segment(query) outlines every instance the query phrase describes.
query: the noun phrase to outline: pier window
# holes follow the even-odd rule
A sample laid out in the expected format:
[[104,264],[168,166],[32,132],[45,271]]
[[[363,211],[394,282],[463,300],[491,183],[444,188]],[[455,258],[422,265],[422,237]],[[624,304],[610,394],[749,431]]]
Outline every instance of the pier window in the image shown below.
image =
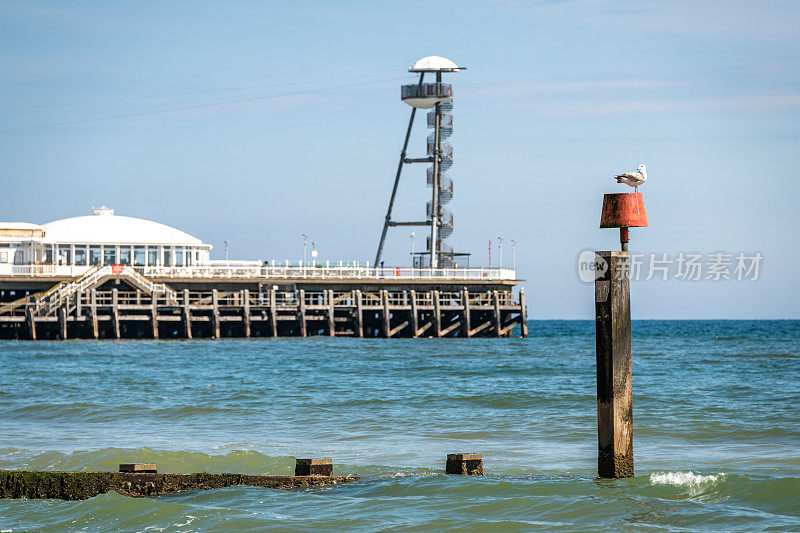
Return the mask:
[[151,247],[147,247],[147,266],[154,266],[158,265],[158,247],[149,246]]
[[103,246],[103,263],[107,265],[117,264],[117,251],[116,246]]
[[87,263],[87,250],[85,246],[75,246],[75,265],[80,266],[85,266]]
[[181,267],[184,266],[184,252],[183,248],[176,248],[175,253],[175,266]]
[[101,246],[89,246],[89,264],[93,266],[101,263]]
[[44,263],[47,264],[52,264],[53,262],[53,245],[45,245]]
[[134,247],[133,262],[133,266],[145,266],[145,248],[141,246]]
[[58,265],[71,265],[71,249],[70,245],[58,245]]
[[172,253],[171,248],[166,248],[166,246],[163,250],[163,265],[166,266],[172,266]]
[[121,246],[120,249],[120,258],[119,263],[125,265],[131,265],[131,248],[127,246]]

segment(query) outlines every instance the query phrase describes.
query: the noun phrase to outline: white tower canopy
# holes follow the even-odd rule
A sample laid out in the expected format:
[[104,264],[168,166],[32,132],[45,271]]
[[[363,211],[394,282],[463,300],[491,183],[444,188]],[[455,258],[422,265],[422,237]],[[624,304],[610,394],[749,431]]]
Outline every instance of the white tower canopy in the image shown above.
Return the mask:
[[465,69],[465,67],[460,67],[452,61],[442,56],[432,56],[424,57],[415,62],[409,70],[409,72],[455,72]]

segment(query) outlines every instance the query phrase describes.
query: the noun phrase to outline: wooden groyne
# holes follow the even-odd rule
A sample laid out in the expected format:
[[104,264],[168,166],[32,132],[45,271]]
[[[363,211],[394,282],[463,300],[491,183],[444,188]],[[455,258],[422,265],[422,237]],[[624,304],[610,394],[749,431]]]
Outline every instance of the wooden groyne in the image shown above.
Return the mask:
[[391,338],[446,337],[507,337],[518,326],[523,337],[527,335],[527,315],[524,292],[514,294],[509,290],[472,292],[468,290],[406,289],[395,287],[391,289],[355,288],[348,290],[320,289],[258,290],[181,290],[165,292],[150,292],[111,281],[100,287],[76,292],[57,299],[38,298],[6,304],[0,316],[0,338],[37,340],[151,338],[304,337],[314,335]]
[[328,485],[356,481],[358,477],[324,476],[311,475],[305,476],[288,476],[196,473],[190,474],[126,473],[100,472],[57,472],[0,470],[0,498],[16,498],[39,499],[84,500],[113,490],[123,495],[137,497],[155,496],[191,490],[207,490],[242,485],[284,490],[322,485]]

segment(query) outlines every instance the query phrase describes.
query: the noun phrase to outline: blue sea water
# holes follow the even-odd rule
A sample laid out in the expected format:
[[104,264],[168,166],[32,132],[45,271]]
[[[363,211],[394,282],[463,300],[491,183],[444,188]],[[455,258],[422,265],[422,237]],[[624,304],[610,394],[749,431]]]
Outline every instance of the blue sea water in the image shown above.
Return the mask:
[[[531,321],[528,339],[356,339],[316,337],[248,340],[0,342],[0,469],[114,471],[121,462],[156,462],[162,472],[227,472],[291,474],[297,456],[333,457],[337,475],[366,476],[353,484],[289,491],[244,487],[139,499],[110,493],[84,501],[0,500],[0,531],[230,531],[261,530],[436,531],[625,530],[638,531],[800,531],[800,321],[635,321],[633,328],[634,416],[636,477],[622,480],[596,480],[596,414],[594,321]],[[485,477],[443,476],[447,452],[483,452]]]

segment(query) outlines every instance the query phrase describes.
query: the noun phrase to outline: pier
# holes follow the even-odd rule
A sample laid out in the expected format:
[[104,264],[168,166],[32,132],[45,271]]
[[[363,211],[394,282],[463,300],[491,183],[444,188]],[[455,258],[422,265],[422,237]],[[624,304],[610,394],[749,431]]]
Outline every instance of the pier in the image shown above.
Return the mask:
[[[51,288],[0,304],[0,338],[37,340],[298,337],[318,335],[381,338],[509,337],[516,327],[522,336],[527,336],[525,292],[512,292],[517,280],[504,278],[486,269],[374,269],[335,268],[331,271],[304,268],[210,269],[156,270],[153,280],[128,265],[98,265],[72,280],[54,284],[52,277],[45,284]],[[21,291],[42,284],[41,275],[22,280],[17,276],[15,282]]]

